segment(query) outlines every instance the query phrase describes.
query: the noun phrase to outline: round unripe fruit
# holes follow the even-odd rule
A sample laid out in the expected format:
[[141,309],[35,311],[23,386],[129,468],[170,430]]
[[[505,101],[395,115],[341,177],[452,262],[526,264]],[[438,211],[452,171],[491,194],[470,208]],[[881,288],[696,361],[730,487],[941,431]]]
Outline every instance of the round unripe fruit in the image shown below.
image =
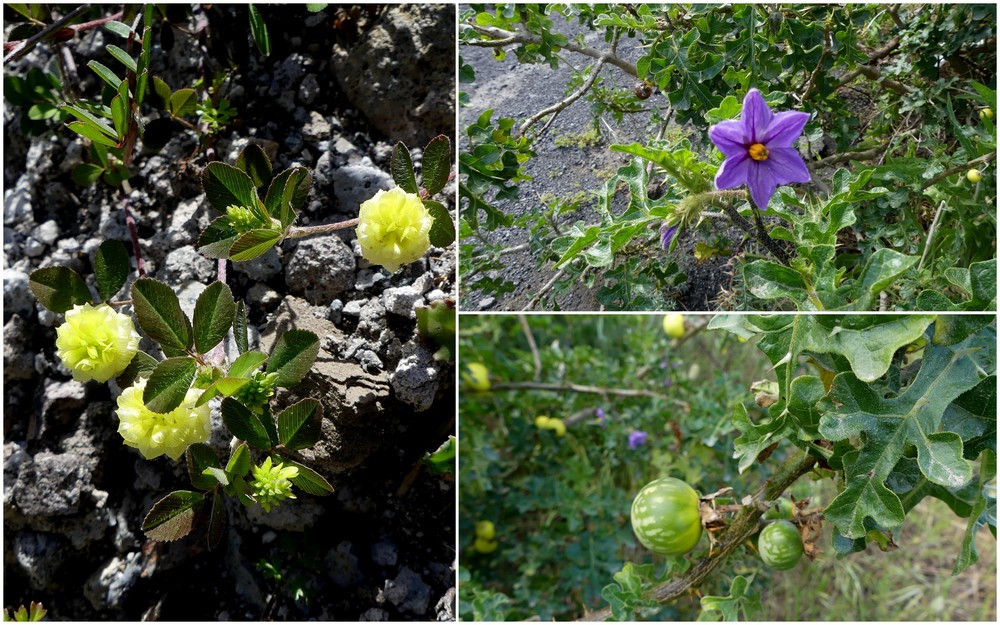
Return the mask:
[[985,118],[992,119],[994,118],[994,114],[991,108],[987,107],[980,110],[979,114],[980,118]]
[[766,520],[793,519],[793,509],[794,507],[791,501],[783,497],[777,500],[776,504],[763,513],[762,519]]
[[471,363],[465,366],[461,374],[462,379],[467,389],[472,391],[481,392],[490,391],[489,371],[482,363]]
[[545,416],[537,416],[534,422],[535,426],[540,429],[546,429],[551,427],[551,421],[549,417]]
[[557,418],[551,418],[549,421],[548,427],[554,431],[557,436],[561,436],[565,435],[566,431],[566,427],[562,420]]
[[673,478],[660,478],[644,486],[634,499],[631,510],[631,521],[633,530],[636,536],[645,547],[656,553],[664,555],[680,555],[693,550],[700,538],[702,530],[699,508],[699,498],[697,493],[683,481]]
[[672,313],[664,316],[662,323],[664,331],[667,335],[673,338],[679,338],[684,335],[684,318],[682,314],[676,313]]
[[780,570],[787,570],[793,568],[798,562],[803,552],[803,545],[799,531],[793,524],[787,521],[782,520],[769,523],[760,533],[758,547],[762,561],[770,567]]
[[476,523],[475,530],[476,537],[489,541],[495,539],[495,526],[490,520],[485,520]]
[[969,182],[973,183],[977,183],[981,181],[982,177],[980,171],[976,169],[971,169],[967,172],[966,176]]
[[473,548],[480,553],[484,554],[488,554],[496,551],[498,544],[496,541],[489,540],[482,538],[477,538],[474,542]]

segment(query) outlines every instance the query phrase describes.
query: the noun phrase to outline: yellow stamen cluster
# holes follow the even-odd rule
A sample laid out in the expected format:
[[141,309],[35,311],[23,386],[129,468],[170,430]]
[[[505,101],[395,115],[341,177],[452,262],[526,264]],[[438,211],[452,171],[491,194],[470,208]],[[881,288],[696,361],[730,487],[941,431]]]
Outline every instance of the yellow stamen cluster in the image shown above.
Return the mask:
[[766,161],[769,155],[769,150],[762,144],[756,143],[751,145],[748,151],[751,158],[756,161]]
[[123,372],[137,352],[140,339],[129,316],[117,312],[104,303],[96,307],[89,304],[81,304],[66,312],[64,323],[58,327],[56,341],[57,355],[77,381],[95,380],[99,382],[105,382]]
[[375,196],[361,204],[356,232],[363,256],[368,261],[382,266],[394,273],[401,265],[416,261],[424,255],[430,246],[429,235],[433,220],[418,195],[406,192],[397,187],[389,191],[379,190]]

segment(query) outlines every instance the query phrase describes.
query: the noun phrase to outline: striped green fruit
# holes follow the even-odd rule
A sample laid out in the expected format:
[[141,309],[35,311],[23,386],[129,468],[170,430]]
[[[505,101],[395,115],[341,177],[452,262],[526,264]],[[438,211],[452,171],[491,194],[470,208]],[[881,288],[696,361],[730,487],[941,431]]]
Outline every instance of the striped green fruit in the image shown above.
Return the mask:
[[803,545],[799,531],[793,524],[787,521],[782,520],[769,523],[760,533],[758,547],[762,561],[770,567],[780,570],[787,570],[793,568],[799,560],[803,552]]
[[691,551],[699,541],[702,530],[699,508],[699,496],[688,484],[676,478],[660,478],[644,486],[634,499],[631,510],[631,521],[633,530],[640,542],[648,549],[662,555],[680,555]]

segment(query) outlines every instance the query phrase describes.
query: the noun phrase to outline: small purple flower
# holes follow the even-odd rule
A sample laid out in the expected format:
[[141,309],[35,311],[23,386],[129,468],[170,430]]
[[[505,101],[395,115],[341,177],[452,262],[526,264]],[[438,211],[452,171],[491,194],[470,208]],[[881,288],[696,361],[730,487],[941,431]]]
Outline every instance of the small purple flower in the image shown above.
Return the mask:
[[633,430],[628,437],[628,444],[630,449],[634,449],[645,444],[648,434],[643,431]]
[[669,225],[664,221],[660,228],[660,233],[661,245],[664,251],[668,251],[677,233],[678,229],[678,225]]
[[671,378],[666,378],[664,381],[664,385],[667,389],[673,385],[673,382]]
[[605,411],[601,408],[600,407],[595,410],[595,414],[599,419],[603,421],[604,420],[606,415]]
[[709,129],[710,139],[727,158],[718,171],[715,182],[718,189],[730,189],[746,184],[756,207],[760,210],[765,210],[777,186],[794,182],[809,182],[810,175],[803,160],[794,146],[809,118],[807,113],[792,111],[772,113],[758,90],[752,88],[745,97],[740,119],[720,122]]

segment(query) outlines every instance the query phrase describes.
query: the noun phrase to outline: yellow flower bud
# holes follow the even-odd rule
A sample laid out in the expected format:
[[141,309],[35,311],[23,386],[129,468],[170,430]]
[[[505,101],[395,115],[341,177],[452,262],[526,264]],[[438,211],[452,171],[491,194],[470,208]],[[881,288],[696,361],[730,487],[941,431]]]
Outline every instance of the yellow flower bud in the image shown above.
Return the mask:
[[265,512],[269,512],[272,505],[278,505],[283,500],[287,498],[295,499],[297,497],[291,492],[292,484],[290,480],[298,475],[298,468],[293,466],[284,467],[282,462],[272,466],[272,460],[269,455],[260,466],[254,466],[252,470],[255,479],[250,484],[254,491],[255,497]]
[[57,328],[57,355],[78,382],[93,380],[105,382],[123,372],[137,352],[140,339],[129,316],[117,312],[104,303],[96,307],[89,304],[75,306],[65,314],[65,322]]
[[434,220],[424,206],[418,195],[408,193],[397,187],[389,191],[379,190],[375,196],[361,204],[356,232],[363,256],[366,260],[383,266],[391,272],[395,272],[400,266],[417,260],[423,256],[430,246],[429,233]]
[[189,389],[181,405],[168,413],[157,413],[148,409],[142,400],[146,381],[142,379],[134,385],[126,389],[118,399],[119,433],[123,438],[126,445],[138,449],[146,459],[152,459],[165,454],[173,460],[178,460],[190,444],[208,441],[211,433],[209,404],[198,407],[194,406],[201,394],[201,390]]

